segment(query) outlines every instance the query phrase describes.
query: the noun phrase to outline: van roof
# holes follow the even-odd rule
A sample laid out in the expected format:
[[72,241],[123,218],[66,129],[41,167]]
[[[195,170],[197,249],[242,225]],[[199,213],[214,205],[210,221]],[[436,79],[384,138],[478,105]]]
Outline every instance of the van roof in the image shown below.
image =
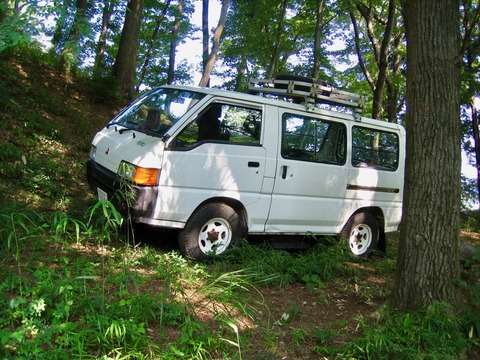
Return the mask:
[[219,97],[228,98],[250,102],[260,103],[294,110],[317,114],[329,115],[334,117],[357,122],[374,126],[388,128],[394,130],[399,130],[403,133],[404,129],[400,124],[390,123],[386,121],[374,119],[362,116],[358,116],[358,112],[353,113],[346,111],[341,111],[318,107],[314,104],[308,103],[294,103],[289,101],[283,100],[281,96],[277,97],[272,96],[268,97],[257,94],[250,94],[215,88],[181,85],[165,85],[161,88],[166,88],[191,91],[200,92],[212,97]]

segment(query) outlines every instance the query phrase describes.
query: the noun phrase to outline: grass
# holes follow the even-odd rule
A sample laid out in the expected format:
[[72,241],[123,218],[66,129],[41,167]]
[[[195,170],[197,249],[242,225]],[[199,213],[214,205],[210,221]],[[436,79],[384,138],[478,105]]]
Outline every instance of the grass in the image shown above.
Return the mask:
[[170,236],[155,233],[162,241],[148,242],[108,203],[96,202],[85,184],[84,165],[92,135],[107,119],[115,107],[103,108],[87,97],[96,95],[94,85],[81,88],[82,80],[67,84],[50,64],[23,50],[21,60],[18,54],[0,61],[0,107],[5,120],[0,123],[0,190],[4,196],[0,201],[0,326],[0,358],[66,359],[77,358],[119,359],[229,359],[330,358],[375,359],[392,358],[453,359],[478,355],[480,326],[479,264],[472,265],[459,285],[468,306],[456,311],[446,304],[435,304],[417,313],[397,313],[385,306],[396,262],[395,246],[389,247],[386,255],[374,257],[368,261],[357,261],[351,258],[344,244],[325,238],[308,251],[297,252],[277,250],[265,243],[255,244],[244,242],[228,255],[208,263],[194,263],[182,257],[177,249],[158,245]]
[[[272,249],[265,245],[242,244],[230,257],[207,264],[191,263],[176,252],[136,245],[129,240],[121,218],[112,206],[99,202],[81,219],[70,218],[59,211],[47,217],[34,213],[13,212],[9,209],[2,209],[1,250],[6,255],[0,265],[0,275],[3,280],[0,286],[0,344],[4,357],[32,358],[136,358],[140,359],[209,358],[254,358],[260,353],[250,344],[253,339],[274,354],[277,350],[276,337],[290,336],[289,350],[298,351],[306,346],[317,356],[366,359],[400,358],[450,359],[460,355],[466,356],[478,344],[479,316],[455,313],[447,304],[435,304],[419,313],[397,314],[382,306],[372,317],[359,316],[356,320],[357,328],[350,341],[338,341],[346,337],[345,326],[326,328],[315,326],[311,328],[295,327],[302,322],[303,306],[295,301],[286,301],[281,317],[272,314],[264,294],[269,289],[288,289],[291,284],[303,284],[305,291],[320,296],[324,288],[334,280],[361,277],[357,266],[351,266],[343,246],[322,244],[301,254]],[[322,306],[333,306],[327,299]]]

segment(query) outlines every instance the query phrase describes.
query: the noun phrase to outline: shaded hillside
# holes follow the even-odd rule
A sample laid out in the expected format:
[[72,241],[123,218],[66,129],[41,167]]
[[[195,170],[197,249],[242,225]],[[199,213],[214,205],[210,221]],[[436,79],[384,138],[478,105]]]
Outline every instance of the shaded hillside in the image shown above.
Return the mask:
[[93,136],[118,110],[122,106],[102,104],[96,100],[95,87],[90,80],[75,76],[70,79],[63,77],[59,71],[45,62],[42,55],[17,53],[4,55],[0,59],[0,128],[0,190],[4,195],[0,201],[1,206],[8,206],[20,202],[37,211],[56,209],[64,211],[85,211],[83,200],[91,196],[85,181],[85,162],[88,156],[90,142]]

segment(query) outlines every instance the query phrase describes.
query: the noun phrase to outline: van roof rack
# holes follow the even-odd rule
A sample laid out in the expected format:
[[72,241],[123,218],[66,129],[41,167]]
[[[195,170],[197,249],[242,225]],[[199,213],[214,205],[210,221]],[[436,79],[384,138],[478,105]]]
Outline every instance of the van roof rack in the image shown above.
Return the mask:
[[348,107],[354,109],[355,120],[360,121],[364,104],[364,97],[357,94],[335,89],[331,85],[324,81],[302,76],[286,75],[280,75],[273,79],[250,79],[249,84],[249,92],[256,93],[270,94],[292,99],[294,101],[305,101],[306,104],[314,102],[314,104],[323,103]]

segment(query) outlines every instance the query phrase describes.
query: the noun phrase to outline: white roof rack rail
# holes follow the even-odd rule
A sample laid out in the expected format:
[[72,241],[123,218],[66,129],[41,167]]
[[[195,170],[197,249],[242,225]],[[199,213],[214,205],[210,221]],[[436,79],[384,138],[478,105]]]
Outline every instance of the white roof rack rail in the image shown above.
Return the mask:
[[324,103],[343,106],[353,108],[355,113],[355,118],[358,122],[361,117],[361,113],[364,106],[364,97],[357,94],[335,89],[330,85],[323,81],[301,76],[287,75],[280,75],[273,79],[250,79],[249,84],[249,91],[251,92],[275,95],[293,99],[294,101],[303,100],[308,104],[312,102],[316,103]]

